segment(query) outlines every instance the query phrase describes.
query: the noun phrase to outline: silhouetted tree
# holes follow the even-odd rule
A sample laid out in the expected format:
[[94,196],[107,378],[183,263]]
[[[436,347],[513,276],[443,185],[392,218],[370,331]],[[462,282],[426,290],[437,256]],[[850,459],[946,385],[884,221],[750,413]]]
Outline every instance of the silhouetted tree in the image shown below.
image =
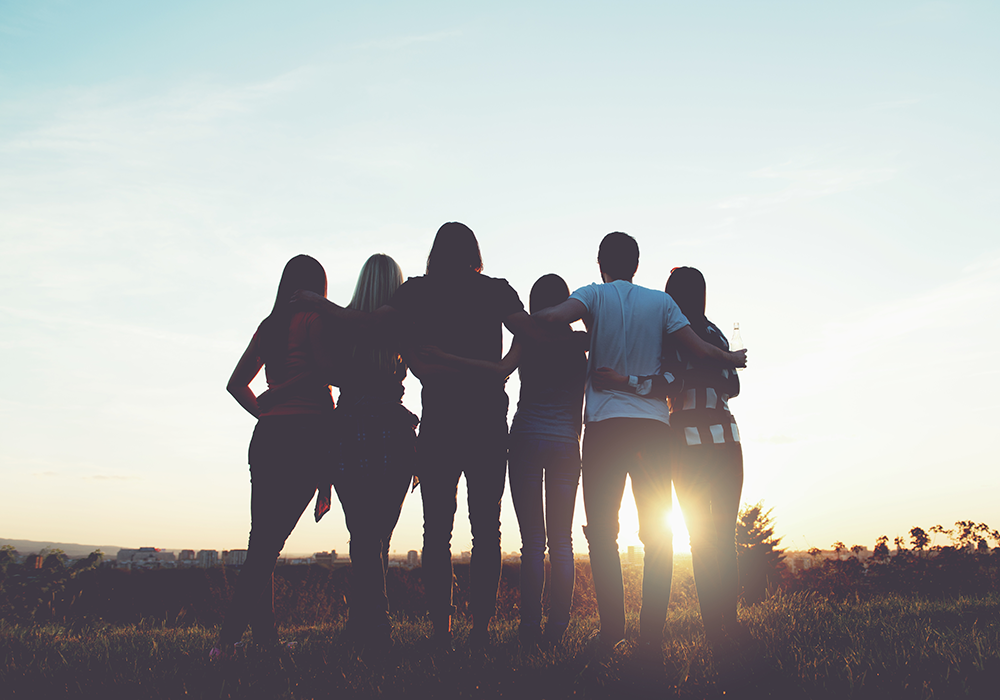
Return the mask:
[[921,552],[929,543],[929,537],[923,529],[919,527],[913,527],[909,532],[912,544],[915,549]]
[[874,548],[872,557],[875,561],[882,562],[888,561],[890,557],[889,549],[887,545],[888,537],[884,535],[877,539],[876,544]]
[[776,588],[781,584],[786,571],[782,563],[784,557],[783,550],[776,549],[781,539],[774,536],[774,526],[770,510],[764,511],[761,501],[752,506],[746,506],[740,511],[736,526],[736,540],[740,582],[743,601],[749,605],[763,600],[768,589]]

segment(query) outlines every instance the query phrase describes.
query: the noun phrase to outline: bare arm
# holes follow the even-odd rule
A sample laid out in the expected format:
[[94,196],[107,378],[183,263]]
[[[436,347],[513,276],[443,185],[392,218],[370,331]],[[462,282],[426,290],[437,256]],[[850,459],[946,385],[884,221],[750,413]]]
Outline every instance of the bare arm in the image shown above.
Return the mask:
[[693,356],[698,359],[712,359],[724,364],[740,367],[746,367],[747,350],[743,349],[732,352],[725,351],[704,341],[688,326],[685,326],[671,334],[671,338],[675,340]]
[[249,386],[250,382],[255,378],[263,365],[263,361],[259,355],[256,336],[254,336],[245,350],[231,376],[227,385],[227,390],[245,410],[255,417],[259,417],[261,412],[255,396]]
[[580,301],[576,299],[570,298],[565,301],[555,306],[543,309],[531,315],[531,319],[538,321],[546,325],[553,325],[558,326],[567,325],[581,319],[586,312],[586,306]]
[[419,349],[416,354],[427,364],[442,364],[449,367],[461,370],[491,373],[506,378],[514,371],[519,363],[522,350],[522,344],[515,338],[506,354],[499,363],[490,361],[466,358],[444,352],[434,346],[425,346]]
[[292,303],[300,308],[314,311],[339,323],[344,324],[353,330],[365,334],[390,334],[398,330],[402,320],[400,312],[392,306],[384,305],[372,312],[368,312],[342,307],[320,295],[306,290],[297,290],[292,297]]

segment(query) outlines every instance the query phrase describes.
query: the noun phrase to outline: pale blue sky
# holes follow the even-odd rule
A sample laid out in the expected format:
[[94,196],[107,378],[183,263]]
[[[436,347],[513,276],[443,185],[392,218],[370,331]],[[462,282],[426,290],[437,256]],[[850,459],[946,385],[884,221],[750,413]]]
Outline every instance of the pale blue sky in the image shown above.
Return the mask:
[[[446,220],[463,220],[479,234],[488,274],[508,278],[525,300],[535,277],[557,271],[574,287],[596,281],[596,245],[608,230],[630,231],[642,246],[638,283],[661,289],[671,266],[702,268],[709,282],[709,316],[726,329],[739,320],[752,360],[733,408],[741,427],[748,470],[744,500],[773,506],[778,530],[790,548],[860,543],[962,518],[999,524],[1000,472],[990,436],[996,433],[1000,290],[999,10],[993,3],[620,3],[616,5],[509,3],[486,8],[462,3],[345,4],[0,2],[0,354],[9,372],[0,399],[0,478],[7,496],[0,522],[3,537],[139,546],[236,548],[244,546],[248,521],[245,452],[253,422],[224,391],[225,381],[258,322],[268,312],[283,263],[301,251],[317,256],[328,270],[331,299],[347,301],[363,260],[373,251],[391,254],[409,275],[420,273],[435,229]],[[290,551],[346,550],[347,532],[336,509],[318,526],[304,520],[288,544]],[[393,547],[419,548],[420,510],[416,493],[408,499]],[[504,550],[520,548],[510,504],[504,509]],[[459,520],[454,549],[468,549],[468,526]],[[411,382],[406,402],[419,412],[418,388]],[[638,541],[623,524],[622,545]]]

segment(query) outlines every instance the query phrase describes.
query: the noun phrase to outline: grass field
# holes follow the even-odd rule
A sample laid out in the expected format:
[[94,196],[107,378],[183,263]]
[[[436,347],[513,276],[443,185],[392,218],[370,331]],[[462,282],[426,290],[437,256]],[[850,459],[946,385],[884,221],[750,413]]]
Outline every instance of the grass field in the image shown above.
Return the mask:
[[499,622],[487,652],[474,652],[463,645],[468,631],[461,617],[456,624],[456,652],[434,655],[423,637],[431,630],[423,621],[398,622],[394,650],[387,661],[368,660],[343,638],[341,625],[287,627],[283,635],[298,642],[296,650],[281,653],[249,646],[224,663],[210,663],[207,657],[218,630],[196,626],[171,628],[158,624],[123,626],[23,626],[0,623],[0,690],[6,697],[253,698],[375,697],[454,698],[729,698],[995,698],[1000,697],[1000,595],[933,601],[896,597],[837,603],[812,595],[778,595],[740,612],[751,637],[727,658],[714,658],[704,640],[695,605],[672,609],[667,625],[663,665],[642,660],[631,643],[605,657],[588,652],[586,641],[596,619],[574,619],[562,649],[527,653],[519,649],[514,622]]

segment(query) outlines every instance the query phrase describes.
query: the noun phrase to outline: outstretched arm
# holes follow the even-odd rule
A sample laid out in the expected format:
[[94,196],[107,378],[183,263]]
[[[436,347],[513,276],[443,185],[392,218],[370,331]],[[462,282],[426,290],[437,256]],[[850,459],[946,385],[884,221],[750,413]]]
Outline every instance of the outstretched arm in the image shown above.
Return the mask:
[[261,412],[255,396],[249,386],[260,370],[264,361],[260,358],[256,334],[242,355],[227,384],[227,390],[247,412],[257,418]]
[[715,360],[723,364],[739,367],[745,367],[747,362],[747,350],[743,349],[732,352],[726,351],[702,340],[689,326],[685,326],[670,335],[671,338],[675,340],[682,346],[694,357],[698,359],[708,359]]
[[446,353],[434,346],[424,346],[418,349],[416,354],[426,365],[442,365],[452,369],[499,375],[505,379],[514,371],[519,363],[522,349],[521,343],[515,338],[506,354],[499,363],[485,360],[472,359]]
[[305,290],[297,290],[292,297],[291,303],[304,310],[311,310],[345,325],[360,333],[372,335],[379,334],[389,334],[398,330],[402,320],[400,312],[392,306],[384,305],[371,312],[367,312],[340,306],[319,294]]

